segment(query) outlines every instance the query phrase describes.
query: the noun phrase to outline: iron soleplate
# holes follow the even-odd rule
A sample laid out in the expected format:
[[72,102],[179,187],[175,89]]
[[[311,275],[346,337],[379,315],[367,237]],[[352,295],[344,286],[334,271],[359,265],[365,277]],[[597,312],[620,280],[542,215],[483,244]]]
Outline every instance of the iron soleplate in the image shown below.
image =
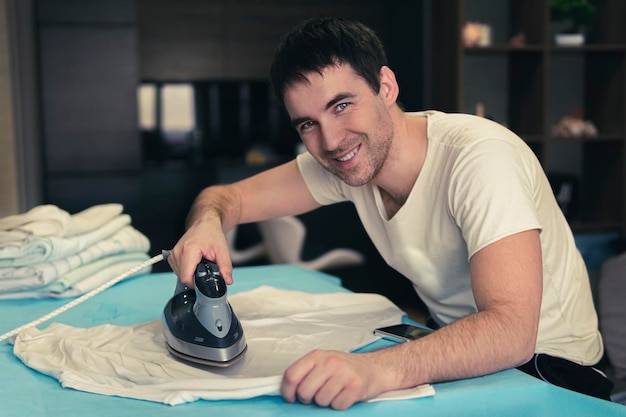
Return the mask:
[[167,343],[166,344],[167,348],[170,353],[176,357],[185,361],[191,362],[197,364],[214,367],[218,367],[225,368],[231,366],[239,361],[244,355],[247,350],[247,344],[244,348],[238,355],[231,359],[227,361],[222,362],[209,360],[188,355],[177,350],[173,348]]

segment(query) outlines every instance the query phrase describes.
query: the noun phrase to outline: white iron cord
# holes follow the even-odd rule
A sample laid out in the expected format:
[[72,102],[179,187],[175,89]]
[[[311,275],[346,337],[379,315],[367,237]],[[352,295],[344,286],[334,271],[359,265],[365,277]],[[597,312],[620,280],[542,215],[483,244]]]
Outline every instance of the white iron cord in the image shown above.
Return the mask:
[[22,331],[29,328],[37,326],[82,303],[95,296],[128,277],[138,272],[147,267],[157,263],[167,258],[169,251],[163,251],[163,252],[117,276],[96,288],[73,300],[43,316],[26,324],[16,328],[4,334],[0,335],[0,342],[16,336]]

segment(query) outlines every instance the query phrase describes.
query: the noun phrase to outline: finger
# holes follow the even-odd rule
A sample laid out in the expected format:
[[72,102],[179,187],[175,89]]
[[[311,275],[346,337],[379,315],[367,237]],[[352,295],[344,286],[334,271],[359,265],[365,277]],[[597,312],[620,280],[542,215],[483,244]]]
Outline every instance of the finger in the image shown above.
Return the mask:
[[332,371],[325,368],[318,363],[305,376],[298,385],[296,389],[296,396],[302,403],[309,404],[314,402],[321,406],[328,406],[336,394],[338,389],[333,384],[329,384],[332,375]]
[[361,401],[366,400],[368,397],[366,393],[366,382],[355,375],[351,376],[346,373],[341,373],[341,379],[338,383],[332,399],[330,402],[331,407],[336,410],[344,410],[350,407],[355,403]]
[[296,401],[298,388],[301,382],[314,367],[314,361],[310,360],[309,354],[290,365],[284,373],[281,383],[280,391],[282,396],[287,402],[292,403]]
[[220,272],[226,283],[227,284],[229,285],[233,283],[232,272],[233,268],[232,266],[232,262],[228,259],[230,258],[225,258],[227,259],[223,261],[221,257],[219,262],[217,262]]
[[180,281],[185,285],[190,288],[194,288],[194,277],[198,263],[202,260],[202,254],[198,251],[184,251],[179,259],[179,272],[178,276]]
[[168,263],[173,272],[174,272],[181,282],[184,282],[180,279],[181,275],[181,264],[180,260],[182,255],[181,254],[181,250],[177,244],[170,252],[167,258]]
[[176,261],[177,259],[176,255],[174,254],[174,250],[172,249],[166,260],[173,272],[178,276],[178,265]]
[[[339,384],[332,378],[323,381],[315,390],[309,402],[315,402],[318,406],[323,407],[328,407],[342,390],[341,384]],[[299,393],[302,388],[302,385],[299,389]],[[297,395],[300,397],[300,394]]]
[[217,265],[221,275],[224,279],[227,285],[233,284],[232,274],[233,268],[231,258],[227,249],[221,256],[217,256],[215,261]]
[[179,275],[178,276],[180,281],[186,286],[190,288],[194,288],[194,276],[195,268],[190,268],[190,264],[182,264]]
[[221,240],[216,236],[214,243],[214,252],[209,255],[212,256],[208,259],[212,259],[217,265],[221,275],[224,279],[227,285],[233,284],[232,273],[233,267],[228,246],[225,235],[221,235]]
[[[341,400],[341,395],[346,391],[350,378],[344,373],[333,374],[333,375],[325,380],[319,387],[314,395],[314,402],[321,407],[327,407],[331,404],[335,409],[335,404],[343,405],[347,402]],[[348,403],[346,407],[347,408],[353,403]],[[349,397],[343,395],[344,399]]]
[[350,367],[346,367],[346,362],[336,356],[329,356],[325,364],[326,379],[314,395],[314,402],[320,406],[325,407],[330,406],[334,409],[341,410],[346,409],[361,399],[365,398],[365,381],[356,373]]
[[344,388],[334,397],[330,404],[331,407],[335,410],[345,410],[349,408],[354,404],[359,401],[360,401],[358,397],[355,392],[347,388]]

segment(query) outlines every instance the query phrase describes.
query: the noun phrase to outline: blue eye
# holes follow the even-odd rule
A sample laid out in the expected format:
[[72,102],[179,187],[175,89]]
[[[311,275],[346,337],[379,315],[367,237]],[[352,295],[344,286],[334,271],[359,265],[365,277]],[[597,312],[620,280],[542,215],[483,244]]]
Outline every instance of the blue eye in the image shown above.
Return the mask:
[[337,111],[342,111],[349,106],[349,103],[341,103],[336,106]]
[[300,128],[302,130],[306,130],[310,128],[314,125],[314,123],[313,121],[309,121],[304,123],[303,123]]

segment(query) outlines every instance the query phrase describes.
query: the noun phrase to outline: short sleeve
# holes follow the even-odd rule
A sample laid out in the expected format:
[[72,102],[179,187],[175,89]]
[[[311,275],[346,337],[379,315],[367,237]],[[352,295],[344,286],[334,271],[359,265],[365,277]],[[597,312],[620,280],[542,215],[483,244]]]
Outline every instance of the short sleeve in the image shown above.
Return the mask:
[[322,167],[308,151],[298,155],[296,159],[298,168],[303,177],[305,182],[316,202],[322,205],[327,205],[348,200],[342,188],[342,181]]
[[513,234],[532,229],[541,229],[537,208],[538,175],[541,168],[534,157],[527,154],[511,143],[496,139],[485,139],[465,149],[456,162],[452,173],[448,197],[450,212],[456,223],[460,228],[468,247],[469,259],[482,248],[498,240]]

